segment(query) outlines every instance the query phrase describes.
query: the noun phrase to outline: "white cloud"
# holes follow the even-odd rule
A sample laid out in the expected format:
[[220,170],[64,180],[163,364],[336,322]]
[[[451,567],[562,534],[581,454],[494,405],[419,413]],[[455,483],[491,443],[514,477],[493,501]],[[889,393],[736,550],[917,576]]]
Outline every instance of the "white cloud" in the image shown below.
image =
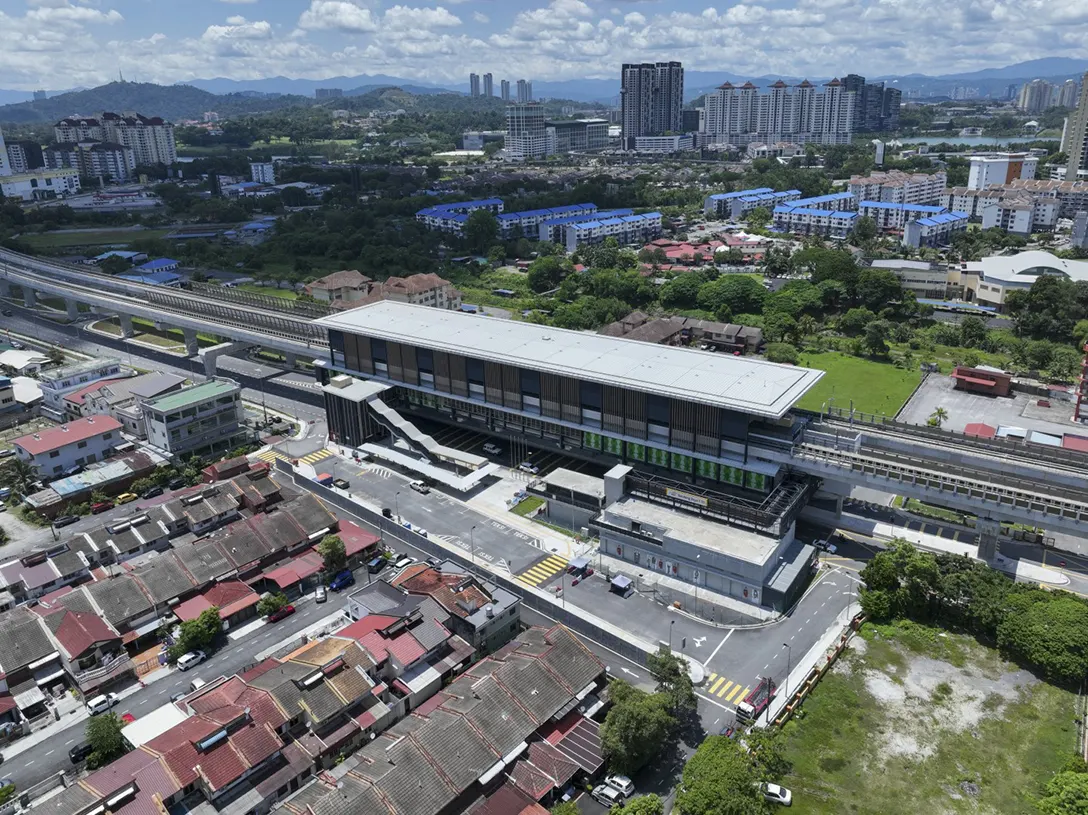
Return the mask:
[[237,26],[244,25],[246,22],[246,18],[242,16],[238,15],[227,17],[226,22],[228,25]]
[[116,10],[103,11],[82,6],[75,6],[66,1],[44,5],[28,10],[25,19],[43,25],[81,26],[85,24],[116,24],[124,21],[123,16]]
[[462,20],[443,7],[429,8],[413,8],[405,6],[397,5],[388,9],[385,13],[382,20],[382,31],[424,31],[443,28],[452,28],[462,24]]
[[377,24],[370,10],[347,0],[311,0],[310,6],[299,18],[298,27],[307,30],[333,30],[352,33],[364,33],[377,31]]
[[243,17],[232,17],[227,20],[228,25],[213,25],[208,27],[200,39],[213,42],[223,40],[264,40],[272,38],[272,26],[266,21],[247,22]]
[[228,4],[254,4],[258,2],[258,0],[219,0],[220,2]]
[[631,12],[624,16],[624,24],[631,26],[644,26],[646,23],[646,18],[641,13],[635,12]]
[[477,11],[473,13],[473,17],[474,21],[481,24],[485,24],[490,22],[490,18],[485,14],[481,12]]

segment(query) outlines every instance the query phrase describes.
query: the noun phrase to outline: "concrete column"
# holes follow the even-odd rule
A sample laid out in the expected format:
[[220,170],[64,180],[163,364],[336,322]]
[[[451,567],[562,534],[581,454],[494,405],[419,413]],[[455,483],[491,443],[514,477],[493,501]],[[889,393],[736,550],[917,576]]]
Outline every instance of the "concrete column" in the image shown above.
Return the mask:
[[70,298],[66,298],[65,303],[66,303],[67,315],[68,319],[74,321],[78,319],[80,314],[78,301]]
[[33,308],[36,304],[36,291],[24,284],[22,286],[24,298],[24,304],[26,308]]
[[216,376],[218,354],[212,354],[202,353],[205,371],[205,376],[208,378],[212,378]]
[[987,562],[993,562],[998,554],[1000,533],[1000,521],[993,519],[978,517],[976,523],[976,531],[978,535],[978,557]]
[[183,328],[183,336],[187,355],[192,356],[197,355],[199,351],[199,344],[197,338],[197,333],[195,329]]
[[10,282],[6,279],[0,279],[0,297],[8,298],[11,294],[11,286]]
[[296,367],[297,357],[296,353],[292,352],[285,352],[285,366],[289,369],[293,369]]
[[133,336],[134,332],[132,319],[131,315],[124,314],[120,314],[119,317],[120,326],[122,330],[122,337],[129,338]]
[[844,496],[839,495],[836,499],[836,516],[841,518],[844,504]]

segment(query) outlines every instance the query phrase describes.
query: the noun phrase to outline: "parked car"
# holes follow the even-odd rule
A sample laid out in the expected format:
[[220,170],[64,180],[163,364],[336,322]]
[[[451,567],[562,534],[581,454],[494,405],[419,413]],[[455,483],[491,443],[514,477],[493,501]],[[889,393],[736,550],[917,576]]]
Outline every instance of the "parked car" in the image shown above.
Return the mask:
[[329,588],[334,592],[338,592],[347,587],[355,584],[355,578],[353,574],[350,570],[344,570],[335,576],[329,584]]
[[726,725],[721,728],[718,734],[729,739],[733,739],[736,738],[740,731],[735,725]]
[[502,454],[502,449],[497,445],[491,442],[484,444],[482,448],[484,452],[490,455],[496,456]]
[[766,782],[759,784],[759,789],[766,800],[788,807],[792,805],[792,794],[790,790],[779,785]]
[[394,563],[394,567],[398,569],[404,568],[414,563],[416,559],[413,556],[403,555]]
[[168,482],[168,488],[172,490],[183,488],[189,485],[186,479],[179,477],[172,480]]
[[170,701],[173,703],[181,700],[186,696],[186,692],[176,692],[171,696]]
[[61,528],[75,523],[80,520],[80,516],[74,515],[64,515],[56,517],[53,522],[54,527]]
[[837,547],[828,540],[819,540],[814,543],[815,548],[821,551],[824,551],[830,554],[835,554],[837,551]]
[[626,798],[631,797],[635,792],[635,787],[631,779],[625,775],[614,774],[604,778],[604,783],[614,788],[618,791]]
[[113,508],[114,505],[112,501],[100,501],[91,505],[91,514],[99,514]]
[[206,659],[206,655],[203,651],[197,650],[185,654],[178,659],[177,666],[180,671],[185,671],[201,663]]
[[20,342],[16,340],[10,340],[9,343],[13,349],[18,350],[25,350],[25,345]]
[[430,490],[429,486],[423,480],[417,480],[410,482],[409,487],[419,493],[424,494],[428,494]]
[[327,588],[322,585],[317,587],[315,594],[315,603],[325,603],[327,600]]
[[116,505],[122,505],[136,500],[140,497],[136,494],[131,492],[126,492],[116,497]]
[[623,805],[624,797],[618,790],[606,784],[602,784],[593,788],[591,793],[592,797],[607,808],[610,809],[615,806],[619,806]]
[[93,751],[93,747],[88,742],[82,742],[73,746],[69,751],[69,755],[70,759],[73,764],[78,764],[86,759]]
[[161,486],[154,486],[144,491],[141,495],[142,500],[156,497],[163,495],[164,491]]
[[524,461],[518,465],[518,469],[524,472],[535,475],[539,473],[539,468],[535,465],[528,461]]
[[293,605],[288,604],[275,611],[268,615],[267,621],[271,623],[278,622],[295,613],[295,609]]
[[5,309],[0,312],[4,316],[10,317],[13,316],[13,312],[9,309]]
[[97,696],[87,701],[86,705],[90,715],[96,715],[106,711],[118,703],[118,696],[114,693],[109,693]]
[[350,488],[350,483],[347,479],[341,478],[337,478],[333,480],[333,485],[338,488],[346,490]]

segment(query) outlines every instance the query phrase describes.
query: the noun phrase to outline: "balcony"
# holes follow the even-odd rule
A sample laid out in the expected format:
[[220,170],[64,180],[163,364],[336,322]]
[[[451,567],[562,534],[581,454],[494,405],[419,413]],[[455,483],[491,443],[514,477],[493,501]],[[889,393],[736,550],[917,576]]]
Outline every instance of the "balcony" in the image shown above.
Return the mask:
[[96,667],[74,674],[74,678],[81,691],[86,693],[98,687],[127,672],[135,672],[135,665],[127,654],[121,654]]

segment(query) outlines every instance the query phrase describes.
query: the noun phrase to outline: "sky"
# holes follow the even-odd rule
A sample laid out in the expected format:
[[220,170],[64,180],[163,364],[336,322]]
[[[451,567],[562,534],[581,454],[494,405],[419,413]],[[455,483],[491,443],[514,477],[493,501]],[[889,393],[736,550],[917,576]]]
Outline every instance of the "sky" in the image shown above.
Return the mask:
[[219,76],[240,79],[281,76],[316,79],[339,75],[385,74],[467,90],[468,72],[493,72],[497,94],[499,79],[617,79],[622,62],[676,59],[689,70],[721,70],[746,75],[832,76],[853,72],[869,75],[918,73],[937,74],[995,67],[1044,56],[1083,57],[1088,51],[1088,3],[1083,0],[777,0],[709,6],[706,0],[353,0],[0,0],[0,87],[15,89],[91,87],[116,78],[120,70],[128,80],[168,83]]

